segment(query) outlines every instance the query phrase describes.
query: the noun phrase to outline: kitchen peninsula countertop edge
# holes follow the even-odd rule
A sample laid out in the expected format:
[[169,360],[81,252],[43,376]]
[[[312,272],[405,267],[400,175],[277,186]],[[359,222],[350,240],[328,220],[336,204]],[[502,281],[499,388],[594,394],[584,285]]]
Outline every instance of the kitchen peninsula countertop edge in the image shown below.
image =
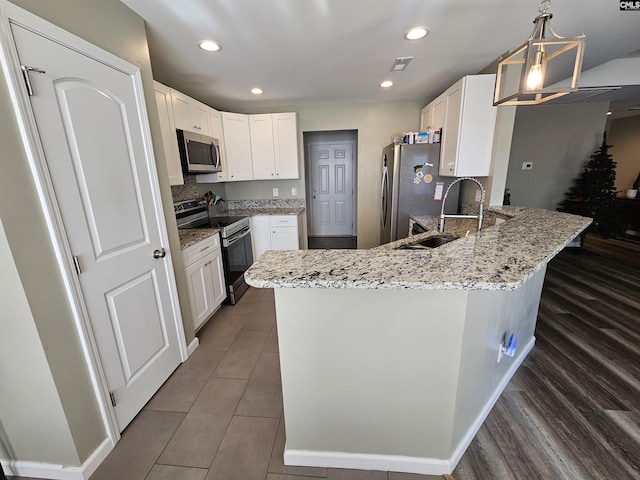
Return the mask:
[[[244,274],[248,285],[260,288],[409,289],[515,290],[556,255],[592,222],[589,218],[543,209],[514,207],[491,207],[490,210],[511,219],[437,248],[426,250],[397,250],[381,248],[354,250],[316,250],[268,251]],[[432,236],[436,231],[420,235]]]

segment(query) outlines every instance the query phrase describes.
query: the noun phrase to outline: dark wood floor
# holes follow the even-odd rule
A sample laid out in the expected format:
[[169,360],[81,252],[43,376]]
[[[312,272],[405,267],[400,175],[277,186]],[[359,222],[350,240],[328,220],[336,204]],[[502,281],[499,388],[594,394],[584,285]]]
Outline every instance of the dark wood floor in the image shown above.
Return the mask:
[[310,236],[308,239],[308,249],[357,249],[357,236],[324,237],[314,237]]
[[471,480],[640,479],[640,241],[620,239],[605,240],[587,236],[583,249],[562,251],[548,266],[536,330],[536,345],[494,408],[454,472],[455,480]]

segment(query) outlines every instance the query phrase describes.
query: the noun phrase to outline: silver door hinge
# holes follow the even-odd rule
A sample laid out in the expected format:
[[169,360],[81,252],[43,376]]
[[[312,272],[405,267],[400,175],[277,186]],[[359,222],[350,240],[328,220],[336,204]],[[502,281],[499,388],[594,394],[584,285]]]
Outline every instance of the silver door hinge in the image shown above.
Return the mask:
[[80,265],[79,260],[77,256],[73,256],[73,261],[77,275],[79,276],[82,272]]
[[47,73],[45,71],[37,68],[24,65],[21,65],[21,68],[23,75],[28,95],[33,97],[34,93],[31,84],[29,76],[29,72],[34,72],[43,74]]
[[109,392],[109,396],[111,401],[112,406],[115,407],[117,404],[114,393],[113,392]]

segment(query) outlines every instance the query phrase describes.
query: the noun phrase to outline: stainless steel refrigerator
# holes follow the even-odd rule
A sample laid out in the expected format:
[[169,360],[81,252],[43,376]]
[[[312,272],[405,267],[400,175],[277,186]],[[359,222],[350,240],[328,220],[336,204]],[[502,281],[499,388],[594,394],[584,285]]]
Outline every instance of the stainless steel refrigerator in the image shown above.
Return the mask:
[[[409,215],[440,214],[442,203],[442,198],[447,187],[456,178],[438,176],[441,144],[391,144],[384,148],[382,158],[381,203],[381,244],[407,237],[409,228]],[[445,213],[453,214],[458,212],[459,183],[453,186],[447,198]]]

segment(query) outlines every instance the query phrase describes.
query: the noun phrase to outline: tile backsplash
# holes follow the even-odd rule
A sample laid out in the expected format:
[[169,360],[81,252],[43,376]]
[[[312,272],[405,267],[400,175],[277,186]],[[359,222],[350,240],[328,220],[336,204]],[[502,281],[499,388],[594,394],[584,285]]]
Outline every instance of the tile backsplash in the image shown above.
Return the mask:
[[175,185],[171,186],[172,195],[174,203],[184,201],[186,201],[198,198],[202,196],[199,192],[199,186],[196,182],[195,175],[184,175],[184,185]]

